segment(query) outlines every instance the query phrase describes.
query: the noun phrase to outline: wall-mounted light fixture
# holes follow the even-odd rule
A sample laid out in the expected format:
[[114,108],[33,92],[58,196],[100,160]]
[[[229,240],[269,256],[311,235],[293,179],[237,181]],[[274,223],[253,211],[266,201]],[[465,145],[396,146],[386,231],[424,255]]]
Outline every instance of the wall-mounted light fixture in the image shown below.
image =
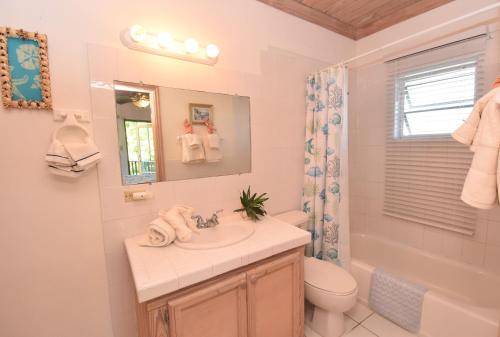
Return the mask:
[[217,61],[220,52],[218,47],[214,44],[209,44],[205,46],[200,46],[197,40],[193,38],[189,38],[184,41],[175,39],[170,33],[166,32],[153,33],[148,31],[143,27],[139,25],[134,25],[121,33],[121,39],[124,45],[130,49],[153,54],[194,62],[210,65],[214,65]]

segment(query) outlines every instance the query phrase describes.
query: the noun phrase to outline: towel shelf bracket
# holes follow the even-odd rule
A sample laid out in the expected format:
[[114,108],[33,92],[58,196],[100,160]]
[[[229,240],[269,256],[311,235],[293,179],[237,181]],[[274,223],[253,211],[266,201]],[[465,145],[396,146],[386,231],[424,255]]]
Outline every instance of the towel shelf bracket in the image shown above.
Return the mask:
[[57,121],[64,121],[69,119],[73,119],[79,122],[90,122],[89,111],[83,110],[76,110],[56,109],[58,110],[54,110],[54,120]]

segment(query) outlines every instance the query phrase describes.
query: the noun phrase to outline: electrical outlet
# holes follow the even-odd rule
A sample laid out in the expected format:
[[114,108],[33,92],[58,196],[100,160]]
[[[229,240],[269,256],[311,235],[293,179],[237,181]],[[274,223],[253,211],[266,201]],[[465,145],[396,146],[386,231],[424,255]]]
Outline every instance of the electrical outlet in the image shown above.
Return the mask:
[[132,190],[125,190],[124,193],[124,198],[125,202],[130,202],[135,201],[146,200],[151,198],[151,193],[143,189],[139,190],[140,189],[134,189]]

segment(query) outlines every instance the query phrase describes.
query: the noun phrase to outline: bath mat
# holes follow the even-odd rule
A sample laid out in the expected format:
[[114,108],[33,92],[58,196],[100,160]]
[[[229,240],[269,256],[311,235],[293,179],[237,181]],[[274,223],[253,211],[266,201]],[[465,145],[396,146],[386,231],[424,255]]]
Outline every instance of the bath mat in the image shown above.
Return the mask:
[[420,328],[421,315],[424,296],[428,289],[422,286],[404,279],[378,268],[376,268],[372,275],[369,302],[370,307],[376,312],[411,332],[417,333]]

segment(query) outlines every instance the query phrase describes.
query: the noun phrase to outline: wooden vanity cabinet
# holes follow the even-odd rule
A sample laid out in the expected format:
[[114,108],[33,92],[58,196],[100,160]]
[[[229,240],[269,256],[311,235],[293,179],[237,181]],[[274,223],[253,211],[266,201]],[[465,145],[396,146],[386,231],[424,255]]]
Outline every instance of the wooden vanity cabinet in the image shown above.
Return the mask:
[[275,256],[168,295],[139,304],[137,308],[139,333],[140,337],[303,337],[304,317],[303,259],[303,247],[300,247]]

